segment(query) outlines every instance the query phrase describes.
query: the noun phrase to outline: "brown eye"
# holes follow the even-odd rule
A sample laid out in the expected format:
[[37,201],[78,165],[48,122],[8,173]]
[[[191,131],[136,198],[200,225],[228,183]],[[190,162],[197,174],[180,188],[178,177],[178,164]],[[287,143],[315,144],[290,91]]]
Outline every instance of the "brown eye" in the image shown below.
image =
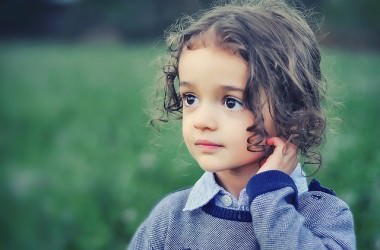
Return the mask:
[[226,97],[224,100],[224,105],[227,109],[235,111],[240,110],[244,109],[243,108],[243,105],[241,101],[237,100],[236,98],[230,97]]
[[184,94],[182,98],[183,98],[183,102],[185,105],[186,106],[192,106],[198,103],[198,99],[195,95],[191,94]]

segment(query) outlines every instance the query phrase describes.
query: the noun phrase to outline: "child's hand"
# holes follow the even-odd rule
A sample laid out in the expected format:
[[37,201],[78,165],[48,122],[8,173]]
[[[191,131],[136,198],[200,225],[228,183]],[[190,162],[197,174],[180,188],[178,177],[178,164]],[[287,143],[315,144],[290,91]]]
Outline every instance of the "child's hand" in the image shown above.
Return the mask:
[[273,137],[266,140],[267,145],[274,146],[273,154],[270,154],[261,167],[258,172],[259,173],[270,170],[278,170],[288,174],[289,176],[293,172],[296,167],[298,159],[297,158],[297,146],[289,142],[284,141],[282,138],[277,137]]

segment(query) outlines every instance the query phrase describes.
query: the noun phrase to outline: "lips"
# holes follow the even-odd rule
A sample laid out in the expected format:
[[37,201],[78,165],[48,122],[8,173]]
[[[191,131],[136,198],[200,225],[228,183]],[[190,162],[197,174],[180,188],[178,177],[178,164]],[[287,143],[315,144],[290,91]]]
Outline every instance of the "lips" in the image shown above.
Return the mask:
[[199,147],[203,149],[215,150],[216,149],[224,147],[223,145],[207,140],[197,140],[194,144]]

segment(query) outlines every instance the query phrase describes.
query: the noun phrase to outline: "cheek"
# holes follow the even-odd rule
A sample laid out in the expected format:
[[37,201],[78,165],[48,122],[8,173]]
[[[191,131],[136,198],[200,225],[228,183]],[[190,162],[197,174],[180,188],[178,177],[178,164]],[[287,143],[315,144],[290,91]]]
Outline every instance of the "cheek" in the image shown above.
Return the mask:
[[254,122],[251,120],[247,120],[246,122],[233,125],[234,126],[229,126],[228,131],[230,143],[232,143],[235,148],[241,150],[245,149],[245,152],[248,145],[247,141],[249,137],[253,135],[251,132],[247,131],[247,128],[251,126]]
[[231,129],[230,132],[230,137],[231,141],[233,141],[235,147],[240,150],[244,152],[250,152],[247,150],[248,146],[248,139],[255,135],[251,132],[246,130],[253,125],[255,121],[252,113],[248,112],[245,115],[240,118],[240,122],[237,122],[233,127],[236,129]]
[[247,129],[251,127],[255,124],[255,119],[252,113],[251,112],[247,112],[242,120],[240,127],[241,125],[242,129],[242,132],[241,132],[243,135],[244,133],[247,138],[253,135],[252,132],[248,131]]
[[189,137],[190,133],[189,124],[187,119],[183,117],[182,120],[182,135],[186,143],[187,143],[187,138]]
[[181,126],[182,132],[183,137],[185,137],[186,133],[186,129],[187,131],[186,126],[186,122],[184,118],[182,118],[182,122]]
[[248,132],[242,132],[240,133],[234,133],[233,137],[230,139],[233,140],[233,144],[229,146],[231,146],[233,151],[232,150],[233,158],[242,165],[244,165],[248,162],[253,162],[251,163],[258,161],[264,154],[264,152],[253,152],[248,150],[248,145],[249,147],[248,141],[247,143],[248,138],[252,136],[252,133]]

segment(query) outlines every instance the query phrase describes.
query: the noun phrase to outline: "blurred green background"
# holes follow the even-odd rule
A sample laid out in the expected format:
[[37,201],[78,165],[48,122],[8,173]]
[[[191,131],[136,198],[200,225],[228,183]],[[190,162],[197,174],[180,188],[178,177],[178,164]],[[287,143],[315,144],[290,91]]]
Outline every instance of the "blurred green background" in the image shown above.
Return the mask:
[[[0,5],[0,249],[124,249],[137,227],[153,207],[165,194],[181,188],[191,186],[202,172],[190,158],[182,142],[178,121],[169,123],[158,132],[148,126],[149,117],[147,113],[151,92],[161,66],[156,59],[166,52],[161,39],[164,29],[182,13],[192,13],[209,5],[211,1],[137,1],[63,0],[17,1],[5,0]],[[316,176],[326,185],[332,187],[351,207],[354,212],[359,249],[380,249],[380,150],[380,97],[380,34],[380,2],[375,0],[353,1],[304,1],[305,7],[316,9],[325,20],[318,32],[323,48],[323,68],[329,83],[329,94],[335,105],[326,104],[331,119],[326,145],[323,148],[324,164]]]

